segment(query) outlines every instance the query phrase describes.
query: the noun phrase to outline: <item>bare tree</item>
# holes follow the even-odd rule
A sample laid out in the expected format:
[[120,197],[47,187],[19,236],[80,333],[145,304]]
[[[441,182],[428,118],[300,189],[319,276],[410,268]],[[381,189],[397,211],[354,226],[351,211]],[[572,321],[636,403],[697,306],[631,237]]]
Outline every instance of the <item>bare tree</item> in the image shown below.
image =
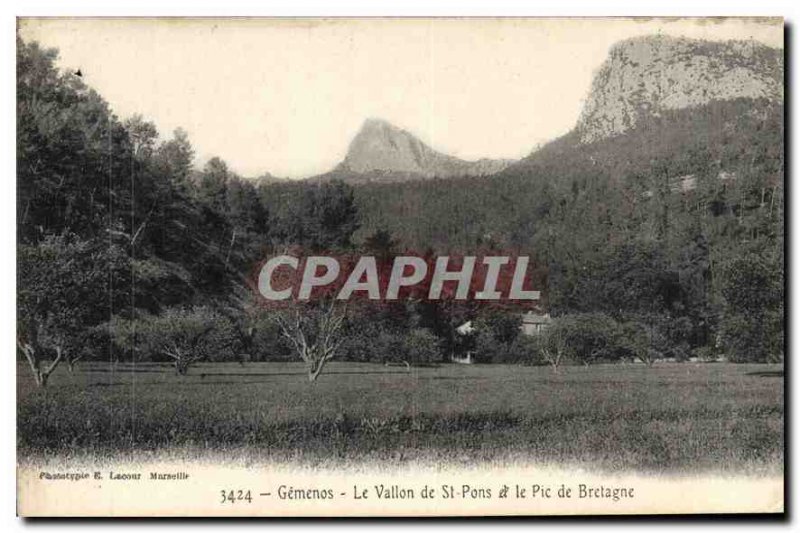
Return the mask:
[[209,326],[203,330],[196,332],[188,333],[180,338],[168,338],[163,341],[161,350],[163,354],[167,356],[173,360],[177,375],[186,375],[190,366],[204,358],[203,354],[197,350],[202,338],[213,328]]
[[539,341],[540,351],[543,357],[552,367],[554,372],[558,372],[559,368],[563,361],[569,357],[569,352],[568,331],[569,325],[558,319],[554,319],[552,323],[540,334]]
[[108,326],[111,335],[116,345],[133,353],[146,354],[160,354],[172,360],[176,373],[180,375],[186,375],[191,365],[208,358],[219,342],[214,342],[214,331],[219,329],[220,316],[207,308],[200,307],[191,309],[168,309],[158,316],[149,316],[137,320],[113,319]]
[[73,373],[75,369],[75,365],[84,358],[83,354],[71,352],[67,354],[66,360],[67,366],[70,373]]
[[255,344],[257,333],[263,317],[262,311],[259,307],[248,304],[243,304],[241,308],[232,310],[229,314],[226,314],[232,325],[239,341],[238,363],[243,366],[254,357]]
[[338,308],[332,298],[329,303],[309,304],[305,305],[295,304],[291,308],[277,312],[273,316],[281,331],[282,336],[288,340],[293,349],[305,363],[307,368],[309,381],[314,382],[320,374],[326,363],[335,357],[344,340],[343,329],[344,320],[346,315],[346,308]]
[[46,386],[49,377],[57,367],[63,358],[63,352],[58,345],[55,349],[56,357],[47,366],[41,358],[42,349],[38,342],[39,334],[39,327],[35,320],[29,320],[26,335],[18,336],[17,343],[19,349],[24,355],[31,369],[37,386],[42,387]]
[[636,358],[650,367],[654,365],[656,361],[663,356],[657,347],[666,343],[666,339],[659,333],[656,325],[642,321],[632,321],[627,323],[623,324],[625,346],[630,353]]

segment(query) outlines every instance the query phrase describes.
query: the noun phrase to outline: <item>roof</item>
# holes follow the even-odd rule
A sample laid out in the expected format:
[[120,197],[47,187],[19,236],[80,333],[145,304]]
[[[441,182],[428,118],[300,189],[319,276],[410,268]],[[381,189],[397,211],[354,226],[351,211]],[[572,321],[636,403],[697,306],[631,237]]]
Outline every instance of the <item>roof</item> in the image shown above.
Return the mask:
[[522,315],[522,320],[523,324],[546,324],[550,323],[551,319],[549,313],[541,314],[536,313],[532,312],[527,312]]
[[472,321],[468,321],[463,324],[457,327],[456,330],[459,334],[464,335],[471,333],[475,330],[472,324]]

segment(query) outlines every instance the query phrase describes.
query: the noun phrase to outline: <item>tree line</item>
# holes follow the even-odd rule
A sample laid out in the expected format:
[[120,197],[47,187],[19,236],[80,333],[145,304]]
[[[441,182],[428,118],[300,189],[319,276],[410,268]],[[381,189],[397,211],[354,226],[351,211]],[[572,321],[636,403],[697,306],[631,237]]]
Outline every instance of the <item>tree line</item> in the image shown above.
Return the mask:
[[[73,73],[56,68],[57,51],[17,39],[17,268],[18,350],[41,386],[62,362],[71,367],[80,359],[170,361],[181,374],[197,361],[289,360],[303,355],[297,344],[301,332],[309,350],[322,324],[333,325],[337,357],[381,362],[436,363],[470,350],[482,362],[590,361],[726,355],[736,361],[775,361],[783,358],[783,106],[743,100],[713,104],[691,112],[670,112],[618,138],[582,146],[570,134],[546,146],[516,166],[493,178],[461,178],[350,186],[341,181],[259,182],[238,176],[215,156],[198,169],[187,133],[180,128],[165,138],[142,116],[119,120],[100,95]],[[547,303],[555,324],[538,340],[519,335],[519,313],[448,301],[409,301],[380,306],[356,305],[327,316],[322,307],[303,309],[302,319],[290,321],[296,310],[264,308],[251,287],[260,260],[293,247],[313,252],[362,252],[386,257],[411,249],[431,254],[451,251],[504,250],[532,256],[548,267]],[[460,335],[455,328],[470,320],[476,325],[474,334]]]

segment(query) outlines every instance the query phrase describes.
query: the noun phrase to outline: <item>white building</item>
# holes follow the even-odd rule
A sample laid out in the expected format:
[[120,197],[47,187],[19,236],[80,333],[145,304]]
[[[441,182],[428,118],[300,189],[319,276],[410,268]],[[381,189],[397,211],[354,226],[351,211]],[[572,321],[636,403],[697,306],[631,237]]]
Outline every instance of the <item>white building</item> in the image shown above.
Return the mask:
[[549,313],[541,314],[530,311],[522,314],[522,323],[521,328],[524,335],[538,335],[550,324],[551,320]]

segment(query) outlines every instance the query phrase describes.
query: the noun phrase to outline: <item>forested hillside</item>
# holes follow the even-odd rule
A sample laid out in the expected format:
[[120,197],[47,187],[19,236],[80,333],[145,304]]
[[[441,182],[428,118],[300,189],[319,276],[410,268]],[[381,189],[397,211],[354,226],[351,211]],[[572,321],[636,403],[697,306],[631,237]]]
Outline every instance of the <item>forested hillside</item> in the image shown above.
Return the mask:
[[[356,236],[361,239],[383,229],[398,241],[398,247],[415,250],[464,251],[488,248],[526,252],[547,263],[550,271],[549,298],[552,314],[602,312],[618,318],[645,313],[675,326],[683,348],[721,344],[727,316],[732,320],[731,335],[746,329],[771,346],[759,346],[760,356],[744,349],[743,358],[777,357],[782,349],[783,251],[783,105],[764,100],[736,99],[689,109],[669,111],[641,121],[629,132],[593,143],[582,143],[574,132],[548,144],[519,163],[491,178],[440,179],[388,184],[363,184],[354,189],[363,224]],[[279,219],[282,205],[293,205],[291,197],[307,185],[287,184],[263,191],[263,198]]]
[[[149,336],[169,342],[170,331],[196,328],[198,323],[218,324],[249,297],[245,279],[254,262],[265,253],[269,232],[268,215],[259,201],[254,185],[232,174],[221,160],[213,158],[200,170],[195,170],[193,150],[186,133],[178,129],[168,138],[160,137],[154,125],[137,116],[121,122],[100,96],[71,71],[59,71],[54,64],[58,52],[17,40],[17,116],[18,346],[42,385],[58,362],[100,357],[107,360],[152,357],[139,351]],[[228,351],[236,350],[232,343],[235,319],[223,327]],[[126,332],[135,332],[136,338],[114,343],[112,338],[124,338]],[[165,357],[166,346],[159,346],[157,357]]]
[[[187,134],[179,129],[167,137],[141,116],[119,120],[105,101],[74,73],[55,68],[57,52],[19,41],[17,51],[17,113],[18,347],[42,386],[58,363],[92,358],[172,361],[181,374],[196,360],[277,360],[294,354],[271,311],[258,306],[252,284],[255,271],[267,256],[295,247],[314,252],[364,252],[390,256],[404,250],[464,253],[501,249],[531,256],[550,271],[545,301],[554,318],[553,334],[536,341],[519,337],[519,316],[450,302],[412,302],[350,311],[343,323],[340,358],[362,360],[441,361],[461,351],[475,352],[479,361],[537,363],[553,351],[548,343],[570,338],[569,357],[581,361],[725,356],[734,360],[776,361],[783,358],[784,203],[783,100],[740,98],[641,117],[629,131],[593,142],[582,142],[577,131],[554,141],[493,177],[435,178],[397,183],[349,185],[339,180],[317,181],[248,180],[234,174],[219,157],[198,164]],[[475,323],[476,335],[461,338],[454,329],[468,319]]]

